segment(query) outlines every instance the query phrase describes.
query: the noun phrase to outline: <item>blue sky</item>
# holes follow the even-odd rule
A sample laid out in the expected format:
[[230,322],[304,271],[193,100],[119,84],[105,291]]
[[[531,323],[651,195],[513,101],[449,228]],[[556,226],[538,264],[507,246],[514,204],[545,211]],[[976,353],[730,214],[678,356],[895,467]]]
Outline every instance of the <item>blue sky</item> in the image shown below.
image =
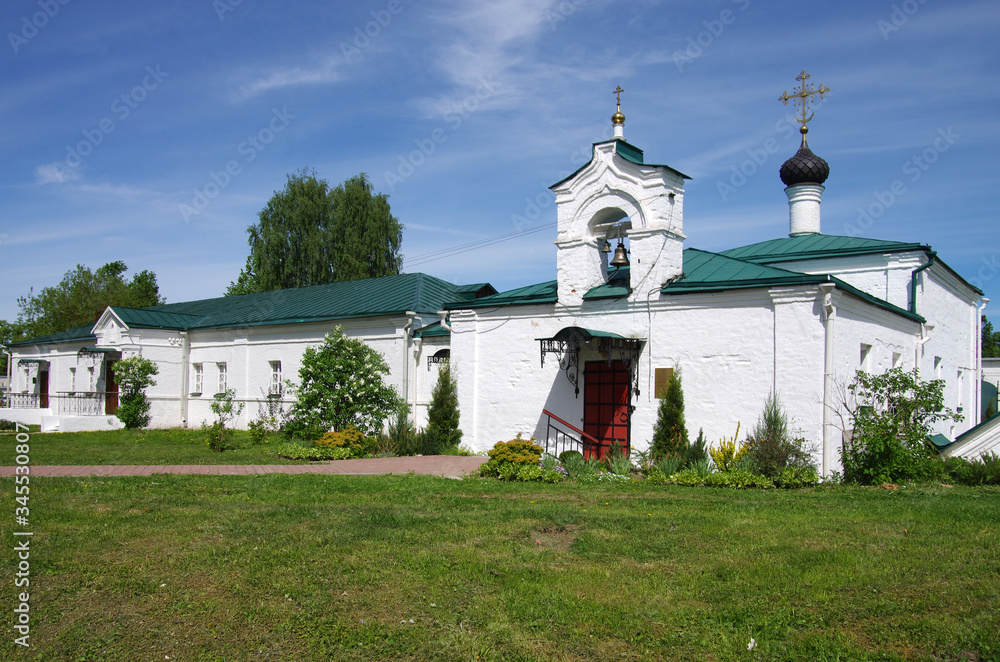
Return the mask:
[[[248,252],[245,229],[290,172],[309,167],[333,184],[365,171],[404,224],[404,268],[459,282],[491,281],[500,290],[555,278],[554,205],[548,187],[590,159],[590,144],[610,137],[615,85],[621,85],[626,139],[644,150],[648,162],[668,164],[690,176],[685,201],[686,245],[715,251],[788,234],[788,210],[777,168],[799,147],[791,108],[777,101],[803,67],[830,89],[810,125],[810,146],[832,166],[823,201],[823,232],[929,243],[946,262],[995,301],[986,312],[1000,321],[1000,233],[996,157],[1000,150],[1000,3],[989,1],[816,2],[603,0],[377,0],[285,3],[274,0],[178,0],[170,3],[64,0],[6,1],[0,14],[4,40],[0,47],[0,130],[5,158],[0,161],[0,319],[17,317],[16,297],[55,283],[78,262],[93,268],[120,258],[134,271],[152,269],[168,302],[218,296],[238,274]],[[429,253],[522,231],[518,238],[428,261]]]

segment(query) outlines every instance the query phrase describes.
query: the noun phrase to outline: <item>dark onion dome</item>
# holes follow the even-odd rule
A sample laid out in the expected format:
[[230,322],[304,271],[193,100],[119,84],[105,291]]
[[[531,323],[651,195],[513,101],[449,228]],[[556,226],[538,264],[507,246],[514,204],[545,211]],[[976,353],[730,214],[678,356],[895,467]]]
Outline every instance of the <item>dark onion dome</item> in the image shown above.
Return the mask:
[[780,168],[780,177],[783,183],[788,187],[806,183],[822,185],[828,177],[830,171],[828,163],[810,150],[803,134],[803,140],[800,148],[795,155],[786,161]]

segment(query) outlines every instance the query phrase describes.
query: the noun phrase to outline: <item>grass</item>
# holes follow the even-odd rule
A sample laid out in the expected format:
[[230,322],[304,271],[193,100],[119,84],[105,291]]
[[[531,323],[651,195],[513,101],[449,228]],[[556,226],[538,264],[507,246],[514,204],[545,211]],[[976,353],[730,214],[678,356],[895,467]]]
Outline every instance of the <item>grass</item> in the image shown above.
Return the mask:
[[[206,434],[199,429],[149,429],[145,430],[122,430],[91,432],[31,433],[31,463],[36,465],[147,465],[182,464],[286,464],[293,463],[274,456],[273,449],[282,439],[280,435],[272,435],[267,444],[251,445],[249,433],[241,430],[233,430],[236,448],[219,453],[208,448]],[[0,442],[13,437],[13,433],[1,433]]]
[[[796,491],[741,491],[645,485],[516,484],[473,479],[456,481],[420,476],[355,477],[266,475],[249,477],[167,476],[124,478],[35,478],[31,485],[31,648],[16,657],[28,660],[622,660],[995,660],[1000,658],[1000,490],[993,488],[904,487],[897,491],[841,487]],[[13,582],[2,581],[0,603],[6,611],[2,659],[12,648]],[[0,490],[9,513],[15,508],[12,479],[2,479]],[[0,564],[13,569],[14,552],[5,544]],[[0,535],[12,540],[7,517]]]

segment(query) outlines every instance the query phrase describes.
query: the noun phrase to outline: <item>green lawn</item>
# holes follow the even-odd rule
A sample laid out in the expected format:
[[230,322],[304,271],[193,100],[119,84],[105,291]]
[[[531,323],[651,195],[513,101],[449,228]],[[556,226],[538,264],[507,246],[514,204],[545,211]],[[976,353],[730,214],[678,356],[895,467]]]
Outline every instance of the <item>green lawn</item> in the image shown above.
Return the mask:
[[[226,477],[160,475],[141,478],[33,478],[31,485],[31,648],[15,656],[27,660],[525,660],[1000,660],[1000,490],[993,488],[902,487],[899,491],[836,487],[797,491],[742,491],[645,485],[548,485],[410,476],[356,477],[305,475]],[[15,659],[13,622],[15,553],[9,541],[0,553],[5,638],[0,659]],[[11,542],[14,481],[2,478],[0,488],[9,514],[0,535]],[[32,441],[32,459],[41,452],[45,438]]]
[[[247,431],[234,430],[236,448],[219,453],[208,448],[206,434],[199,429],[181,429],[151,430],[120,430],[95,432],[31,433],[31,464],[36,465],[151,465],[176,464],[284,464],[295,463],[275,457],[272,449],[283,440],[280,435],[273,435],[267,444],[253,446]],[[0,443],[8,439],[13,442],[13,433],[2,433]]]

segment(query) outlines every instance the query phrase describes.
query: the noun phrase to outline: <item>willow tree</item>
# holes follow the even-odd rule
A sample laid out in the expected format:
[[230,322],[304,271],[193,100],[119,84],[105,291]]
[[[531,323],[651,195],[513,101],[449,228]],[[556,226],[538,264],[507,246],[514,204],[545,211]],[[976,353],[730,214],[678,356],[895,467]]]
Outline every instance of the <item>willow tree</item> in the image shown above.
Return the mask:
[[284,189],[275,193],[260,213],[258,222],[248,228],[250,252],[244,268],[235,282],[230,284],[227,295],[252,293],[399,274],[402,262],[401,252],[402,224],[392,215],[386,194],[373,192],[370,180],[362,173],[331,189],[326,180],[318,179],[315,172],[303,169],[289,176]]

